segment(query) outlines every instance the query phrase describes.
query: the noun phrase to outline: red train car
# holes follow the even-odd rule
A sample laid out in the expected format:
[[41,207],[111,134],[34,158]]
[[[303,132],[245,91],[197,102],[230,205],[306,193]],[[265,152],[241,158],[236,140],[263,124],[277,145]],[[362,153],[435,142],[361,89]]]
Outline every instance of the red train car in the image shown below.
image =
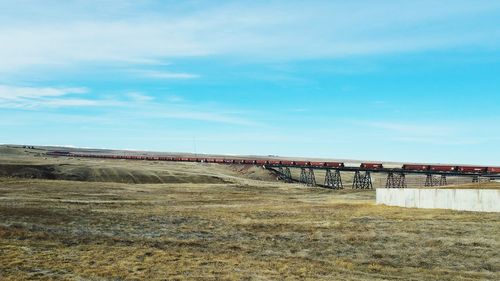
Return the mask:
[[403,171],[404,170],[413,171],[426,171],[430,169],[430,166],[428,165],[409,164],[406,164],[402,166]]
[[457,170],[457,168],[456,166],[442,165],[430,165],[429,171],[447,172],[452,172]]
[[280,162],[282,163],[280,164],[285,165],[294,165],[294,161],[289,161],[285,160]]
[[325,167],[339,168],[343,168],[345,166],[344,163],[338,162],[325,162]]
[[458,171],[468,173],[482,173],[487,171],[487,167],[471,166],[458,166]]
[[381,163],[361,163],[360,167],[362,168],[371,169],[381,169],[383,168],[383,164]]
[[488,167],[487,170],[488,173],[494,174],[499,173],[500,175],[500,167]]
[[46,153],[47,155],[58,156],[70,156],[71,153],[67,151],[50,151]]
[[311,164],[311,162],[305,161],[294,161],[295,165],[300,166],[310,166]]

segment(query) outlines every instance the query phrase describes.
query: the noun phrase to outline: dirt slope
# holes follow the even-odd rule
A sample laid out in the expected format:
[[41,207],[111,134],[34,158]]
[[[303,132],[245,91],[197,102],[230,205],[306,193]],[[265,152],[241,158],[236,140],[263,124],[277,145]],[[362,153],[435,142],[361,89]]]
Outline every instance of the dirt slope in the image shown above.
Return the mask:
[[178,163],[159,161],[145,161],[77,158],[67,157],[53,157],[45,155],[43,150],[24,149],[17,147],[0,146],[0,177],[6,177],[36,179],[69,180],[96,182],[139,183],[222,183],[233,182],[235,178],[254,180],[275,181],[275,177],[267,171],[259,167],[248,165],[225,165],[201,163]]

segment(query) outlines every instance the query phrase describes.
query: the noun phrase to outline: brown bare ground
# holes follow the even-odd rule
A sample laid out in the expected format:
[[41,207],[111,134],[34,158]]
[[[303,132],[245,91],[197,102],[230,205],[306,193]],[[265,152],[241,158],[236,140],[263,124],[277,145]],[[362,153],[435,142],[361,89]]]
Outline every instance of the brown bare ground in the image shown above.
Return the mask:
[[[157,164],[146,162],[126,162],[71,160],[92,165],[127,168],[131,165],[141,171],[162,169],[185,179],[202,176],[216,176],[224,181],[215,183],[177,182],[154,184],[141,184],[12,178],[0,177],[0,280],[313,280],[500,280],[500,218],[498,214],[437,210],[407,209],[374,205],[374,191],[333,191],[271,181],[265,172],[212,164]],[[25,163],[43,162],[60,164],[67,160],[53,159],[34,160],[30,158]],[[10,158],[9,163],[20,163]]]

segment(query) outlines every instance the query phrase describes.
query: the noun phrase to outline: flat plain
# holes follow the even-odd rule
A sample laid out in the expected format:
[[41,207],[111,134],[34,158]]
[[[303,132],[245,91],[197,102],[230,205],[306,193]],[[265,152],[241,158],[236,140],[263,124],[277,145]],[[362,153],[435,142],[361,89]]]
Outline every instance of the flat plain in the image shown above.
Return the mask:
[[375,191],[342,190],[338,191],[277,182],[274,176],[257,167],[233,166],[215,164],[61,158],[45,157],[43,152],[1,147],[0,155],[0,280],[255,280],[500,280],[500,218],[499,214],[437,210],[407,209],[375,205]]

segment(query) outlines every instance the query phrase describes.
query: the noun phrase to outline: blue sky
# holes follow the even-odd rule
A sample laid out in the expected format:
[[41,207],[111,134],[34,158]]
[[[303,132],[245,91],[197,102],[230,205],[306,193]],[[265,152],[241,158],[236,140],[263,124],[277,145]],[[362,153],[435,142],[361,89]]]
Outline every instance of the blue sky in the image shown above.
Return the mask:
[[48,145],[208,153],[274,155],[422,162],[445,162],[500,165],[500,1],[145,1],[121,1],[0,1],[0,143]]

